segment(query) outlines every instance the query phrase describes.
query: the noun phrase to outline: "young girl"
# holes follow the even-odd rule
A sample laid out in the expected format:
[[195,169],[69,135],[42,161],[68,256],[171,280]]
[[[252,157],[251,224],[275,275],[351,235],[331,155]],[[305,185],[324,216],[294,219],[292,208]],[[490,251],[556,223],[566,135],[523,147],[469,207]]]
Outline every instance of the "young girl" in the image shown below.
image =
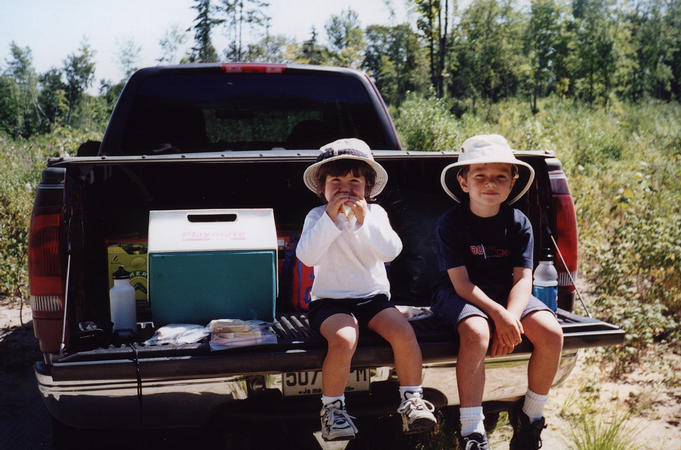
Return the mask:
[[355,138],[337,140],[321,148],[319,159],[304,172],[304,181],[307,187],[318,195],[327,204],[312,209],[306,217],[296,253],[301,262],[314,268],[315,277],[311,293],[309,320],[312,328],[317,330],[328,341],[328,350],[322,368],[322,406],[321,414],[322,436],[327,441],[354,439],[357,430],[345,408],[344,393],[358,339],[359,327],[367,327],[387,340],[392,347],[400,386],[401,404],[397,411],[401,414],[405,434],[430,431],[436,423],[431,403],[423,399],[421,383],[422,359],[421,352],[412,327],[390,301],[390,288],[384,264],[394,259],[402,250],[402,243],[390,225],[387,214],[378,204],[366,202],[380,193],[386,185],[388,176],[383,167],[374,160],[367,143]]

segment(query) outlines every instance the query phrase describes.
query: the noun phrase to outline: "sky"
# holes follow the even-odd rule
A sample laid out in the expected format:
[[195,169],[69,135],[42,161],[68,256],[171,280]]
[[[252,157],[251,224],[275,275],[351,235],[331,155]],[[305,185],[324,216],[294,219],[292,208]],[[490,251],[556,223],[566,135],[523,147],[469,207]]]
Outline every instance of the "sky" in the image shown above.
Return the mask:
[[[120,81],[124,76],[120,61],[121,48],[131,41],[142,49],[136,62],[138,67],[153,66],[161,55],[160,40],[173,25],[183,30],[190,27],[196,15],[192,0],[0,0],[0,72],[5,70],[10,53],[10,43],[14,42],[22,48],[30,47],[34,69],[40,74],[52,68],[62,68],[64,59],[77,52],[85,40],[93,50],[96,67],[94,88],[99,86],[99,80]],[[271,18],[271,35],[283,34],[300,42],[310,37],[311,28],[315,27],[322,42],[325,36],[324,27],[331,15],[336,15],[348,7],[357,12],[362,28],[372,24],[393,25],[407,21],[410,17],[406,0],[269,0],[270,6],[266,12]],[[214,31],[213,42],[219,54],[226,47],[224,31]],[[191,46],[194,32],[188,32],[187,46]]]

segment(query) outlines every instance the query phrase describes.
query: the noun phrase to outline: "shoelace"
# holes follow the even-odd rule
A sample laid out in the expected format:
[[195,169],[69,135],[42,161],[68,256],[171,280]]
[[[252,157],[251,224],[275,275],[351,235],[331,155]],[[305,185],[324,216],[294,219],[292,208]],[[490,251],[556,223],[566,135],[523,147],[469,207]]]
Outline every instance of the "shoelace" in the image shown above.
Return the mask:
[[474,432],[475,439],[467,439],[466,442],[465,449],[463,450],[480,450],[484,448],[483,443],[476,439],[483,439],[483,436],[479,434],[475,433]]
[[343,409],[331,407],[326,409],[327,413],[325,419],[328,426],[331,427],[335,425],[349,424],[351,419],[353,419],[356,417],[351,416]]
[[412,396],[398,408],[398,413],[405,413],[409,416],[413,411],[426,410],[432,413],[435,409],[432,403],[420,397]]
[[480,450],[480,443],[476,441],[468,441],[466,444],[465,450]]

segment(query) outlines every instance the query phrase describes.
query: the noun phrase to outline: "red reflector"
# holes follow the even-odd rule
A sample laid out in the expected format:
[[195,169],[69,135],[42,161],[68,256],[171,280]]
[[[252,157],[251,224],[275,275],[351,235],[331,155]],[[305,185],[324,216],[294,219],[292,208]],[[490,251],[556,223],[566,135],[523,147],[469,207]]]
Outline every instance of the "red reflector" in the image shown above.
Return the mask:
[[245,64],[231,63],[226,63],[221,65],[222,70],[227,73],[256,73],[281,74],[286,69],[286,65],[280,64],[257,64],[249,63]]
[[562,170],[550,171],[550,178],[553,210],[556,217],[554,235],[559,252],[556,258],[556,265],[559,277],[559,287],[566,288],[570,291],[574,290],[573,280],[577,277],[578,263],[578,232],[576,215],[566,176]]
[[60,232],[61,214],[55,214],[33,215],[29,240],[29,252],[28,256],[30,293],[35,296],[56,295],[63,295],[63,284],[60,251]]
[[555,231],[558,248],[567,268],[563,267],[562,261],[558,261],[558,268],[573,274],[577,273],[578,251],[578,238],[576,218],[574,208],[571,197],[567,195],[553,196],[553,205],[556,216],[556,229]]

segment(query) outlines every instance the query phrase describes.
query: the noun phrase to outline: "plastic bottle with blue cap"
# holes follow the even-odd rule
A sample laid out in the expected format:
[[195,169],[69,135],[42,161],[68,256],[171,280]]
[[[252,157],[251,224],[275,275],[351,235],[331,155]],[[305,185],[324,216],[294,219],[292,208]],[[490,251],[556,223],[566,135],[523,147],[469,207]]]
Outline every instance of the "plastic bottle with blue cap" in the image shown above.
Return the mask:
[[558,276],[557,271],[553,263],[553,256],[551,248],[544,248],[542,252],[542,256],[534,272],[533,291],[533,295],[547,305],[553,312],[557,311],[557,294]]

